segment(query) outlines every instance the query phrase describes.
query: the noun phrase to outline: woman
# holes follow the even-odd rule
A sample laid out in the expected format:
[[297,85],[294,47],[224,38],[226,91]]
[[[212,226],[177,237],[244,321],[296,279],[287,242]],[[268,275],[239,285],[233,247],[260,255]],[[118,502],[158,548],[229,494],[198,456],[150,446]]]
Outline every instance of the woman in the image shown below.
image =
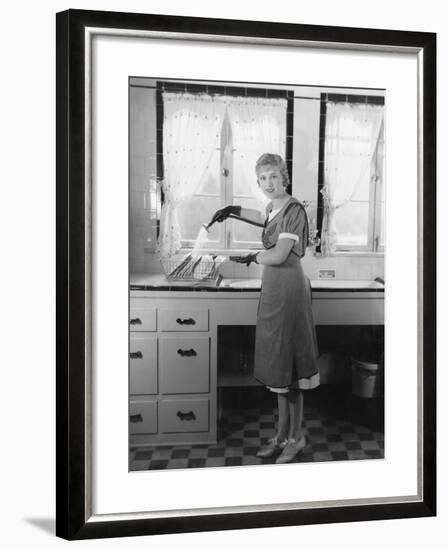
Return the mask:
[[230,259],[249,265],[254,262],[264,266],[256,330],[254,377],[278,395],[278,422],[276,434],[258,451],[257,456],[265,458],[277,455],[276,463],[290,463],[307,444],[302,430],[303,419],[303,390],[314,388],[319,385],[319,374],[317,364],[317,340],[312,316],[310,284],[303,271],[300,260],[305,254],[308,238],[308,225],[306,213],[301,203],[286,192],[289,181],[285,161],[279,155],[266,153],[255,162],[258,185],[270,201],[266,209],[266,218],[258,211],[231,205],[216,212],[212,221],[222,222],[230,214],[240,215],[255,222],[264,222],[262,237],[264,251]]

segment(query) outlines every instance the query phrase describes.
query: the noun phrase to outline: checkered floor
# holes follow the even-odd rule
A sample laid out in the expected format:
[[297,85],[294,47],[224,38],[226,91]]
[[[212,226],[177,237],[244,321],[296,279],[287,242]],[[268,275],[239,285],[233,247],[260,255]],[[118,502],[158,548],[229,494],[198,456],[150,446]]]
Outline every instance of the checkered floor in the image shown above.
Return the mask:
[[[277,417],[276,410],[271,407],[253,408],[225,407],[224,403],[218,443],[214,445],[166,446],[130,449],[130,471],[144,470],[233,466],[268,464],[273,464],[276,457],[268,459],[261,459],[255,456],[260,446],[274,435]],[[384,440],[382,424],[377,421],[377,410],[375,402],[371,416],[371,402],[365,404],[365,400],[345,399],[341,407],[320,395],[320,399],[314,399],[304,408],[304,432],[307,439],[307,447],[295,458],[294,463],[371,459],[379,459],[384,457]]]

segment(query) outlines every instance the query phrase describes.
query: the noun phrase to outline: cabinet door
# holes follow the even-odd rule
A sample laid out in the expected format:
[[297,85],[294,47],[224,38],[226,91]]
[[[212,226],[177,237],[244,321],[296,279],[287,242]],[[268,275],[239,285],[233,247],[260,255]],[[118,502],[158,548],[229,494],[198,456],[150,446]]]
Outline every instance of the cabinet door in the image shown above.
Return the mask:
[[157,405],[157,401],[154,399],[149,399],[147,400],[137,401],[131,400],[129,407],[129,430],[130,434],[155,434],[158,430]]
[[166,433],[197,432],[204,432],[209,431],[209,400],[205,398],[166,399],[159,402],[160,412],[160,433]]
[[364,298],[360,297],[346,298],[322,298],[318,297],[312,299],[312,306],[315,325],[380,325],[384,324],[384,303],[383,298]]
[[209,331],[209,314],[208,309],[203,308],[183,307],[185,306],[175,307],[171,307],[167,308],[159,308],[158,313],[160,331],[177,331],[181,332],[186,331]]
[[179,335],[173,336],[163,335],[159,336],[159,363],[160,389],[161,393],[170,393],[174,394],[187,393],[209,393],[210,373],[210,339],[208,335]]
[[131,333],[130,338],[129,381],[129,391],[131,395],[140,394],[156,394],[158,391],[158,377],[157,340],[155,336],[141,333]]
[[129,322],[131,332],[137,332],[156,331],[157,326],[156,317],[156,308],[151,305],[152,303],[150,299],[142,298],[135,298],[130,300],[130,318]]

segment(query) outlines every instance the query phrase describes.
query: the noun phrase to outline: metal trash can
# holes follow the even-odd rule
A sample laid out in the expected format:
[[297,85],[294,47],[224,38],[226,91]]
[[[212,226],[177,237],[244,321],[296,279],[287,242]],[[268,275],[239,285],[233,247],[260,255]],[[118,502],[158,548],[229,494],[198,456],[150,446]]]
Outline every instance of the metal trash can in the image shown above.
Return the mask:
[[378,397],[380,385],[380,377],[382,374],[382,369],[379,363],[371,363],[358,360],[353,358],[351,363],[352,373],[352,393],[357,396],[363,398],[369,398]]

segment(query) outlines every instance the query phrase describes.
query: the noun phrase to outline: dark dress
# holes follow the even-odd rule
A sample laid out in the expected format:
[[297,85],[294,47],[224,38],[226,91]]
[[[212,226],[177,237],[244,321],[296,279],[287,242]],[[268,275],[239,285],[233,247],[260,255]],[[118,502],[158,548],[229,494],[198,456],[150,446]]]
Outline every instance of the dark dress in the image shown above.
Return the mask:
[[[303,206],[299,201],[291,197],[271,220],[266,221],[262,236],[264,249],[269,249],[275,246],[281,233],[285,238],[294,238],[295,242],[289,255],[283,264],[275,266],[264,266],[256,329],[254,377],[274,391],[285,391],[290,388],[310,389],[319,385],[319,375],[317,363],[318,352],[316,334],[312,315],[310,282],[303,272],[300,259],[305,254],[308,238],[308,225],[307,216]],[[272,208],[271,204],[267,208],[268,215]]]

